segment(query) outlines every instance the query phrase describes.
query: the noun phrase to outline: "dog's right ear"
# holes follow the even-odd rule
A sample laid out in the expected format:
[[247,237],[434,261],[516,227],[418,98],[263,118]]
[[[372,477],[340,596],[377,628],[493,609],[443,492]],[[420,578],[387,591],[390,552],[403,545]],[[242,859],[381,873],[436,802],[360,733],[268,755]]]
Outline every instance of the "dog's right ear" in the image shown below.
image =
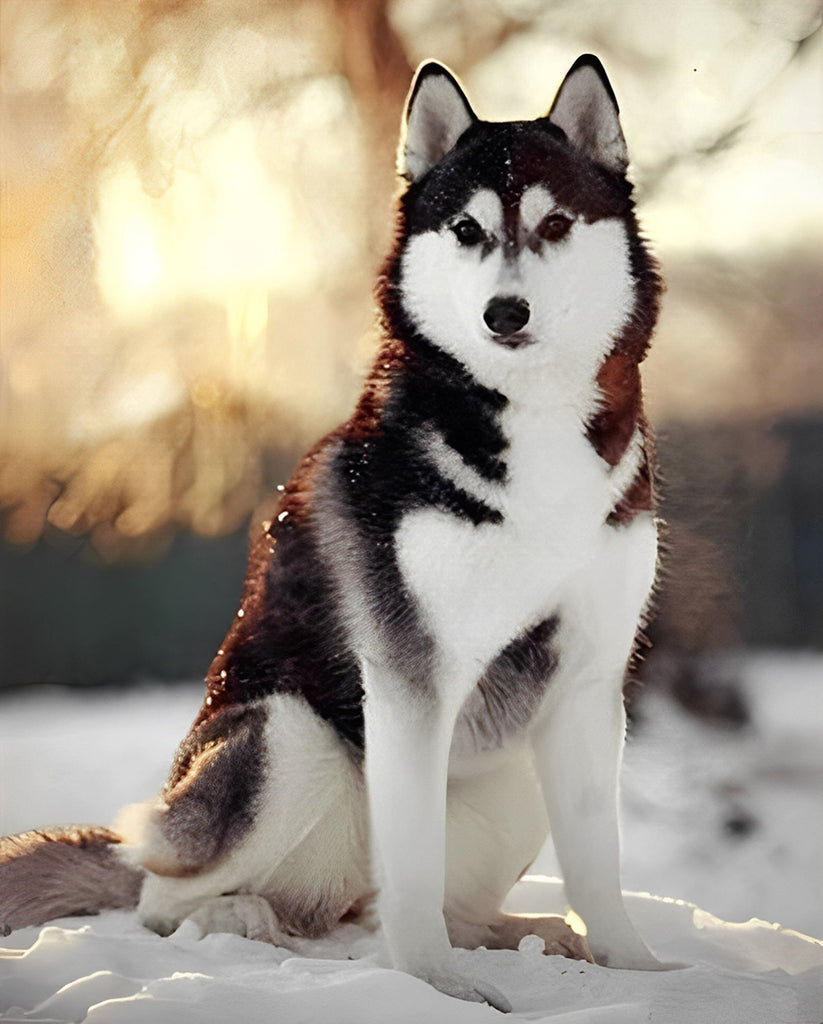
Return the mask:
[[562,129],[571,143],[588,157],[619,174],[624,174],[629,162],[625,139],[619,121],[619,107],[605,71],[599,59],[591,54],[584,54],[576,60],[562,82],[548,115],[550,121]]
[[452,148],[466,129],[477,120],[468,100],[456,79],[445,66],[436,61],[427,61],[419,66],[407,98],[398,157],[398,172],[412,182],[418,180]]

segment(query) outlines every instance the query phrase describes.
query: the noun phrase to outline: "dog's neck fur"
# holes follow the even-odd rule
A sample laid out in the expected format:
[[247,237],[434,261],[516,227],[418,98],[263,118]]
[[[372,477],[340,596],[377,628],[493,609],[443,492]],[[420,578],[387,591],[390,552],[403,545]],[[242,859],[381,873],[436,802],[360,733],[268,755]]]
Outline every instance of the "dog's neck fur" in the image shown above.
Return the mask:
[[[412,323],[403,306],[400,281],[402,252],[396,251],[389,255],[376,287],[383,340],[350,426],[359,433],[380,432],[387,419],[397,419],[398,407],[406,404],[416,417],[427,410],[446,441],[467,464],[489,480],[503,481],[506,474],[505,450],[510,440],[503,432],[499,416],[509,405],[509,395],[479,383],[464,364],[429,341]],[[640,448],[637,470],[615,502],[610,521],[623,524],[631,520],[636,513],[654,508],[653,443],[643,408],[640,362],[645,358],[658,315],[662,285],[656,263],[639,240],[632,238],[629,257],[636,284],[636,305],[591,382],[590,394],[581,397],[589,409],[581,409],[580,427],[599,456],[612,468],[619,464],[634,441]],[[398,217],[401,227],[405,216],[403,195],[398,202]],[[543,399],[551,401],[551,388]],[[421,405],[421,395],[429,396]]]

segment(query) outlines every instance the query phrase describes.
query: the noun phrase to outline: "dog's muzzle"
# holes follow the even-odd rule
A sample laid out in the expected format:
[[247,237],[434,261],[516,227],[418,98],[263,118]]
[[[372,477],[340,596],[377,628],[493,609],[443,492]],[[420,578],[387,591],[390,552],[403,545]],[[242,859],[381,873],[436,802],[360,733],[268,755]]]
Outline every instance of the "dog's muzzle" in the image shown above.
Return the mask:
[[530,314],[528,302],[524,299],[513,296],[499,296],[492,299],[488,304],[483,315],[484,321],[490,330],[502,340],[506,339],[520,331],[528,322]]

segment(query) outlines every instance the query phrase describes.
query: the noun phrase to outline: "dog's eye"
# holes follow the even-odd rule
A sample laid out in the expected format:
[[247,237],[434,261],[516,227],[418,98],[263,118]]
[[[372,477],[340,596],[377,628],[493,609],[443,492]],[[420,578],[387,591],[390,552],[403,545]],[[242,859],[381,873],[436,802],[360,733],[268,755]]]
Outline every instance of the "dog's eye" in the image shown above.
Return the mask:
[[566,235],[571,227],[573,222],[570,218],[562,214],[550,214],[541,221],[537,228],[537,234],[543,239],[551,242],[558,241]]
[[460,245],[465,246],[474,246],[479,244],[485,240],[485,233],[477,221],[470,217],[465,217],[450,225],[451,229]]

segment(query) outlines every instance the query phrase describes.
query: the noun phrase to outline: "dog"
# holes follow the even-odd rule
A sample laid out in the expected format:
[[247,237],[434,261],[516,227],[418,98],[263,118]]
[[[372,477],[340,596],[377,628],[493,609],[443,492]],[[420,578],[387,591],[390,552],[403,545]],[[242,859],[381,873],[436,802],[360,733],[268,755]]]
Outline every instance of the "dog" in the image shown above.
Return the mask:
[[[643,412],[639,367],[656,323],[661,280],[637,226],[617,102],[599,59],[585,54],[570,68],[547,115],[531,121],[487,122],[478,118],[453,73],[433,60],[418,68],[407,101],[398,163],[407,184],[398,201],[396,242],[378,282],[382,343],[352,417],[308,452],[281,493],[274,518],[253,539],[241,605],[207,675],[205,700],[157,800],[127,811],[115,831],[78,827],[6,838],[0,854],[0,922],[7,930],[69,913],[136,904],[141,921],[163,935],[191,917],[206,931],[228,930],[288,945],[290,936],[319,936],[376,905],[392,964],[457,997],[506,1004],[482,979],[460,975],[452,947],[514,948],[530,932],[543,937],[547,951],[624,968],[660,967],[625,913],[619,879],[618,774],[625,729],[623,684],[648,607],[657,566],[652,434]],[[560,918],[503,915],[500,904],[546,840],[550,825],[569,903],[587,925],[588,943]]]

